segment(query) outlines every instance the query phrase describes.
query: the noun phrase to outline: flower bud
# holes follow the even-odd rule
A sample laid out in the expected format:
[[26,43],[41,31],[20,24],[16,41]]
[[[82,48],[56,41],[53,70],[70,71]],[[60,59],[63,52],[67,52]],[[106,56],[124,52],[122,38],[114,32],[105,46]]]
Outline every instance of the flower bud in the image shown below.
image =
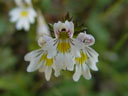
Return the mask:
[[38,15],[37,20],[38,23],[37,28],[37,36],[38,38],[44,35],[46,35],[50,36],[51,35],[47,24],[46,23],[44,18],[40,11],[38,11]]
[[86,45],[90,46],[94,44],[95,42],[95,40],[93,36],[89,34],[84,33],[80,33],[77,37],[78,40],[82,42]]
[[38,39],[38,44],[41,48],[42,47],[50,40],[51,40],[51,37],[45,35],[41,37]]
[[84,42],[85,44],[90,46],[94,44],[95,43],[95,39],[92,35],[88,34],[85,34],[85,41]]

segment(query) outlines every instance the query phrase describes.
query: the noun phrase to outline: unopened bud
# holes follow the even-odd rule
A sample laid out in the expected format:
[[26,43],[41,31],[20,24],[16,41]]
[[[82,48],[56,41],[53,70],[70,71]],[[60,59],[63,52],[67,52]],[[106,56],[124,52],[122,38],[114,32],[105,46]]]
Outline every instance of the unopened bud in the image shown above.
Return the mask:
[[42,47],[50,40],[51,40],[51,37],[45,35],[41,37],[38,39],[38,44],[41,48]]
[[89,34],[84,33],[80,33],[77,37],[78,40],[82,42],[86,45],[90,46],[94,44],[95,42],[95,40],[93,36]]

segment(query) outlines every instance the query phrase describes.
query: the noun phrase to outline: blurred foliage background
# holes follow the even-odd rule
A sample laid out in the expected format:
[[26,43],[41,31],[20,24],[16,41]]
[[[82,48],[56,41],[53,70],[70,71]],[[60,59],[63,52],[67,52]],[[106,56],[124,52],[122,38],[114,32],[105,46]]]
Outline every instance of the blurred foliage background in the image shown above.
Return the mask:
[[30,51],[38,48],[36,36],[36,24],[31,25],[31,28],[29,32],[25,32],[24,30],[18,31],[15,28],[15,24],[10,23],[8,13],[12,8],[16,7],[13,0],[0,0],[0,96],[128,96],[128,0],[33,0],[33,4],[35,9],[40,8],[45,18],[48,23],[53,23],[59,20],[61,20],[64,15],[68,12],[80,23],[85,23],[85,27],[87,27],[87,33],[92,34],[96,38],[96,42],[93,48],[100,54],[99,59],[98,65],[99,71],[97,72],[92,72],[92,76],[93,76],[91,80],[86,80],[82,77],[77,83],[72,80],[72,76],[73,72],[62,72],[62,74],[58,79],[53,76],[49,82],[46,81],[43,74],[37,71],[32,73],[27,73],[26,68],[30,62],[24,62],[24,55]]

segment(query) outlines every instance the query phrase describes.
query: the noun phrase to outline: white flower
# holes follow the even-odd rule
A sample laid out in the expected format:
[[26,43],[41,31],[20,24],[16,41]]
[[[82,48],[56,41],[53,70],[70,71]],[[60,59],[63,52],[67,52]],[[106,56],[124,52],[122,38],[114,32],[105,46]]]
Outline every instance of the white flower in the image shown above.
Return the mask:
[[81,53],[81,57],[75,57],[76,67],[75,73],[74,73],[73,77],[74,81],[78,81],[81,75],[83,75],[85,79],[90,79],[91,77],[90,69],[88,68],[90,68],[95,71],[98,71],[98,69],[96,65],[96,64],[98,61],[98,53],[93,50],[93,49],[88,46],[90,46],[94,44],[95,40],[93,36],[85,33],[80,33],[77,38],[77,39],[83,43],[84,45],[85,43],[85,48],[80,51]]
[[[12,22],[16,22],[16,29],[18,30],[25,29],[23,30],[28,31],[30,28],[30,24],[33,24],[35,21],[36,13],[34,9],[30,6],[24,6],[20,5],[22,6],[12,9],[9,13],[10,17],[11,15],[10,21]],[[19,0],[15,0],[17,1]]]
[[38,22],[37,27],[37,33],[38,37],[37,35],[38,38],[44,36],[42,35],[46,35],[50,36],[50,34],[48,26],[46,23],[44,18],[40,11],[38,11],[37,24]]
[[[54,49],[53,48],[51,44],[52,41],[53,43],[53,41],[50,37],[44,36],[46,37],[42,37],[46,39],[42,41],[45,43],[41,44],[42,48],[31,52],[25,55],[25,61],[30,61],[30,63],[28,67],[27,68],[27,72],[32,72],[36,70],[40,70],[38,71],[43,72],[45,73],[45,77],[47,81],[50,80],[51,75],[52,73],[52,69],[56,70],[55,69],[55,64],[54,57],[55,56],[51,57],[47,56],[50,54],[50,56],[51,56],[51,53],[46,50],[50,50],[48,51],[52,50],[50,51],[56,50]],[[40,44],[40,41],[39,42]],[[47,49],[48,48],[50,49]],[[54,55],[54,52],[53,53]]]
[[82,48],[84,44],[79,41],[80,40],[74,39],[72,38],[74,31],[74,24],[72,22],[66,21],[63,23],[59,21],[59,22],[54,24],[54,32],[56,37],[54,45],[55,47],[56,45],[57,55],[55,59],[57,71],[56,72],[58,71],[59,72],[54,74],[57,76],[59,76],[61,68],[62,69],[66,70],[65,69],[72,71],[73,71],[74,67],[74,55],[80,57],[80,53],[79,49],[81,49]]

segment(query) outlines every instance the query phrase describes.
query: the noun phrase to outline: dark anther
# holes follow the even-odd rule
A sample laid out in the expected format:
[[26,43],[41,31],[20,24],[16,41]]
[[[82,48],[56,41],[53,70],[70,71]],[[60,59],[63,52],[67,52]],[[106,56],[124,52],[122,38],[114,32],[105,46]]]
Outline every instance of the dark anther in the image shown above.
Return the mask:
[[65,32],[67,30],[64,28],[60,31]]

